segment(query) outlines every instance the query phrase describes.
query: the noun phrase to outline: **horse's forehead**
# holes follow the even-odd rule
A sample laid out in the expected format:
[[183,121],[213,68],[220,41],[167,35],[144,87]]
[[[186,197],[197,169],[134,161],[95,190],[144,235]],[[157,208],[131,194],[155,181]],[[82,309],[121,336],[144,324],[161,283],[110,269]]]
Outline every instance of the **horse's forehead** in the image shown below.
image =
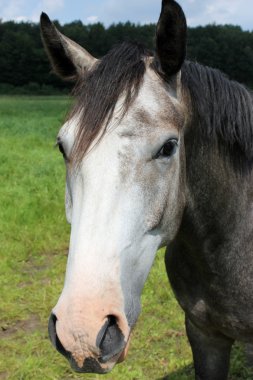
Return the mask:
[[[148,68],[144,76],[144,80],[137,97],[133,103],[129,108],[124,118],[122,120],[120,116],[123,106],[124,108],[124,96],[121,96],[115,108],[114,116],[107,127],[108,132],[116,126],[117,124],[118,128],[126,126],[128,130],[132,132],[136,132],[136,128],[138,124],[138,135],[143,135],[147,134],[148,130],[154,132],[151,134],[157,133],[162,129],[180,131],[184,122],[184,111],[182,106],[169,87],[165,85],[161,78],[152,70]],[[68,120],[61,128],[58,134],[59,137],[66,141],[70,148],[73,146],[74,141],[79,122],[78,115]],[[93,143],[93,145],[99,140],[104,128],[101,128],[101,131]]]
[[[162,128],[173,129],[179,131],[182,127],[184,123],[184,111],[182,106],[176,97],[174,92],[151,70],[147,70],[147,73],[144,78],[143,85],[141,88],[137,98],[128,113],[129,117],[139,124],[147,128],[151,126],[155,131]],[[135,123],[131,123],[134,129]]]

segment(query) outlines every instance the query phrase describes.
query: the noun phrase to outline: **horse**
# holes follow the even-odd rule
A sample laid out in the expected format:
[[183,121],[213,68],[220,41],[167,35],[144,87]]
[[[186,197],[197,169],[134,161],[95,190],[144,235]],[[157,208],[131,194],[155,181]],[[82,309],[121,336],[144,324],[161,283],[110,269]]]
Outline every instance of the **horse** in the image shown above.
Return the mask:
[[220,71],[186,60],[187,25],[183,10],[175,0],[163,0],[157,27],[155,52],[151,53],[138,43],[125,42],[114,47],[102,59],[96,59],[83,48],[59,32],[45,13],[41,14],[41,30],[43,42],[55,73],[64,79],[75,83],[75,104],[58,134],[57,143],[66,165],[66,217],[71,226],[70,245],[63,291],[49,318],[49,336],[56,349],[68,359],[73,369],[79,372],[107,373],[118,363],[124,360],[127,354],[131,333],[140,312],[140,296],[158,247],[166,247],[165,262],[168,277],[177,299],[185,314],[186,331],[192,349],[196,380],[226,380],[228,375],[231,348],[235,340],[252,343],[253,333],[253,223],[253,94],[242,85],[229,79]]

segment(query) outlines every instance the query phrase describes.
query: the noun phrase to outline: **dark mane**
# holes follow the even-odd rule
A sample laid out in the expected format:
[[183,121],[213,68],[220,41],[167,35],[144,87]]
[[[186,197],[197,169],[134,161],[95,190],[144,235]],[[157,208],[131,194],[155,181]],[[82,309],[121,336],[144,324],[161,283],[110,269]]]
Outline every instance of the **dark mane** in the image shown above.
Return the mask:
[[[218,145],[225,156],[230,158],[235,167],[242,169],[251,169],[253,162],[253,98],[252,93],[239,83],[230,80],[218,70],[187,61],[182,66],[182,81],[183,89],[189,92],[195,120],[199,126],[198,133],[203,142],[217,141]],[[100,133],[102,135],[112,116],[117,102],[121,94],[125,95],[121,116],[123,116],[136,97],[143,79],[146,68],[145,58],[151,55],[142,45],[126,42],[114,47],[107,55],[103,57],[76,87],[75,92],[77,100],[70,117],[79,115],[79,123],[72,153],[75,162],[80,163],[89,146]],[[153,68],[160,75],[158,67],[154,64]]]
[[198,132],[203,141],[216,140],[221,151],[228,157],[235,167],[241,170],[251,170],[253,163],[253,94],[242,85],[234,81],[229,80],[226,75],[217,70],[195,63],[186,61],[182,68],[182,80],[183,88],[189,91],[195,120],[199,125]]
[[100,133],[103,126],[102,134],[111,119],[117,102],[121,94],[125,93],[125,98],[122,110],[122,117],[134,100],[137,95],[145,73],[145,59],[150,53],[140,44],[126,42],[116,46],[105,56],[99,61],[96,65],[77,86],[74,91],[77,98],[77,101],[71,113],[70,117],[79,115],[79,123],[72,156],[78,164],[88,149],[90,145]]

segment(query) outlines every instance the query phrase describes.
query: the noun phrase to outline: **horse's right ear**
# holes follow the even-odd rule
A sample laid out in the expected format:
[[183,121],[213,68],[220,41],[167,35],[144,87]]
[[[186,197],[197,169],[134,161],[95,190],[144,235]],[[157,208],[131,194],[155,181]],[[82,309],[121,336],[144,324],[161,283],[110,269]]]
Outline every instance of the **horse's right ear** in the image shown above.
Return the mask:
[[186,41],[187,27],[184,12],[177,2],[173,0],[162,0],[162,8],[156,31],[156,54],[159,62],[160,69],[164,75],[169,79],[179,72],[186,56]]
[[90,69],[97,60],[93,57],[84,49],[79,45],[58,31],[58,30],[45,13],[42,13],[40,18],[41,34],[43,43],[55,73],[65,80],[75,81],[85,73],[85,71]]

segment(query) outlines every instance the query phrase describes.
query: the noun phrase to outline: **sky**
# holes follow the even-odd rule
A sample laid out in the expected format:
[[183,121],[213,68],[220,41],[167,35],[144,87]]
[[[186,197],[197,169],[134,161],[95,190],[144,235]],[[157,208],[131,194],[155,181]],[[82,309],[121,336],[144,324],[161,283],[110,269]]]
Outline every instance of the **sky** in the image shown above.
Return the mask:
[[[38,22],[40,13],[43,11],[47,13],[52,20],[58,20],[62,24],[76,20],[80,20],[85,24],[97,22],[101,22],[108,26],[114,23],[129,21],[142,24],[149,23],[153,23],[157,21],[160,13],[161,1],[157,0],[55,0],[0,0],[0,18],[4,21],[9,20]],[[253,31],[253,0],[178,0],[184,10],[187,18],[188,25],[192,27],[211,23],[240,25],[245,30]]]

